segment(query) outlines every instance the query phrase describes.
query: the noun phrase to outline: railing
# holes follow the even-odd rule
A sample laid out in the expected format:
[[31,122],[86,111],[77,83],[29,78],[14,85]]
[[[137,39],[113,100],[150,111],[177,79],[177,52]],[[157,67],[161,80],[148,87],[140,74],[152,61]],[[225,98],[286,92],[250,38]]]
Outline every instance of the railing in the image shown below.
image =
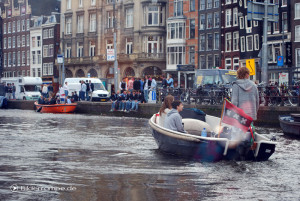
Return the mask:
[[166,59],[166,54],[164,53],[139,53],[138,56],[139,59]]

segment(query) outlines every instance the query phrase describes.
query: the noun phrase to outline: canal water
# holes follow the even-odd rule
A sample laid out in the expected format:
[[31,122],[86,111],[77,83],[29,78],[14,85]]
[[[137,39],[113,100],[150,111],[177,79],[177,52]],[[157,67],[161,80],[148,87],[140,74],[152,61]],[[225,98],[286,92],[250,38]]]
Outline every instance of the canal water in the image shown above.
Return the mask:
[[75,114],[43,114],[25,110],[0,110],[0,200],[73,200],[84,201],[109,200],[142,201],[211,200],[223,201],[228,200],[256,200],[263,201],[300,200],[300,140],[283,136],[280,129],[270,128],[257,128],[269,137],[275,135],[279,143],[275,152],[267,162],[249,162],[224,161],[213,163],[191,161],[174,157],[160,153],[150,131],[147,119],[79,115]]

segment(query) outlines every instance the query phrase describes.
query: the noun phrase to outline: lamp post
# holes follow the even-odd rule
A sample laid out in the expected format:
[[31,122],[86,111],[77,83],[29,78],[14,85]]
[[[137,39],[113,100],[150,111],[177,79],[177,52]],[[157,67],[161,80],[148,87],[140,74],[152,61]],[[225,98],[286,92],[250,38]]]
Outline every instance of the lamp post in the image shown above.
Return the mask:
[[116,34],[116,30],[117,26],[116,25],[115,12],[115,8],[116,0],[113,0],[113,35],[114,51],[114,59],[115,57],[114,64],[114,83],[115,93],[117,93],[118,89],[118,69],[117,52],[117,44],[116,39],[117,41]]

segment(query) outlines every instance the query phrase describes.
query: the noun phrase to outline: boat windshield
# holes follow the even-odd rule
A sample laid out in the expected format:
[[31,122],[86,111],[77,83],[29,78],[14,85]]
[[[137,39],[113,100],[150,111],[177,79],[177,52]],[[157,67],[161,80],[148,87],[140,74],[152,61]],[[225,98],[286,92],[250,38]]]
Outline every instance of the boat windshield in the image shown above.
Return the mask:
[[103,84],[101,83],[94,83],[94,90],[106,90]]
[[30,92],[35,92],[36,90],[36,92],[40,91],[40,86],[34,85],[26,85],[24,86],[25,90],[25,91]]

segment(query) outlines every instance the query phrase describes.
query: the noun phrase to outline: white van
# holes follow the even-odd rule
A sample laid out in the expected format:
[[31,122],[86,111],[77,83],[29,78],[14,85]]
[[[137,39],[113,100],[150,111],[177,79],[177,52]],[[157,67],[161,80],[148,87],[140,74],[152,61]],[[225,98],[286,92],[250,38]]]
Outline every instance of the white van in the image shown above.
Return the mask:
[[13,82],[16,88],[16,92],[15,93],[16,99],[31,100],[38,100],[41,94],[40,91],[41,91],[42,79],[39,77],[11,77],[7,78],[2,78],[1,80],[6,86],[9,82],[11,85]]
[[92,94],[91,101],[96,101],[105,102],[109,100],[109,93],[105,88],[102,82],[99,78],[66,78],[64,82],[64,85],[67,81],[68,85],[69,96],[71,96],[71,93],[76,91],[78,95],[81,88],[81,84],[80,81],[83,80],[86,84],[90,82],[89,81],[94,84],[94,90]]

